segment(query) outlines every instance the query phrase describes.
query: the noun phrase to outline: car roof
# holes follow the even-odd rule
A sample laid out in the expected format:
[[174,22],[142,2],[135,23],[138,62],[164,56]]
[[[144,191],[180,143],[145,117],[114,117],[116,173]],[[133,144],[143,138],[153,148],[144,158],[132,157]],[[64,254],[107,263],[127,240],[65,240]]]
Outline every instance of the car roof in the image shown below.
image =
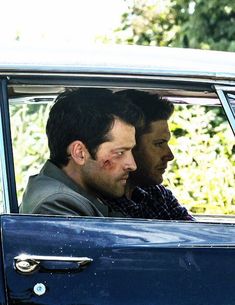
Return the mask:
[[184,76],[214,79],[218,79],[235,80],[235,53],[229,52],[164,47],[124,45],[93,45],[78,47],[67,46],[62,48],[58,47],[34,47],[15,45],[9,47],[1,48],[0,53],[0,74],[25,72],[44,73],[94,73],[136,75],[163,76]]

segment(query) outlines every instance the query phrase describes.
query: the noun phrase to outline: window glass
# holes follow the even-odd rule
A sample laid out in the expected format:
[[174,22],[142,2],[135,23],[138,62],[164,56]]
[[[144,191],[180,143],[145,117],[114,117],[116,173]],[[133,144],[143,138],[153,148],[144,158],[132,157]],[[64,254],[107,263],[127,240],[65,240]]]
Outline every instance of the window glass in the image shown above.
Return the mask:
[[[175,156],[174,160],[170,162],[166,172],[164,174],[164,179],[163,184],[170,189],[181,205],[185,206],[190,212],[196,215],[235,215],[235,190],[234,186],[235,168],[234,143],[234,136],[221,106],[219,106],[219,100],[211,101],[207,99],[167,96],[175,105],[175,110],[170,120],[170,127],[172,135],[170,142],[170,146]],[[20,205],[23,193],[28,181],[28,177],[38,173],[42,166],[49,156],[45,128],[48,115],[53,99],[44,97],[43,99],[38,98],[34,98],[30,101],[21,97],[19,100],[12,99],[10,104],[11,124],[15,169],[18,200]],[[231,103],[234,111],[234,102]],[[161,91],[156,93],[161,95]]]
[[42,165],[48,157],[47,141],[45,129],[50,104],[42,103],[37,103],[33,104],[27,103],[13,103],[10,104],[11,126],[13,147],[15,171],[18,202],[20,204],[22,200],[22,195],[28,180],[28,177],[38,173]]
[[233,93],[227,93],[227,97],[229,102],[234,115],[235,117],[235,94]]
[[180,202],[188,208],[192,213],[199,214],[235,215],[235,175],[234,136],[221,106],[177,105],[171,121],[171,128],[172,136],[170,144],[175,156],[175,158],[165,175],[165,179],[164,183],[172,190]]

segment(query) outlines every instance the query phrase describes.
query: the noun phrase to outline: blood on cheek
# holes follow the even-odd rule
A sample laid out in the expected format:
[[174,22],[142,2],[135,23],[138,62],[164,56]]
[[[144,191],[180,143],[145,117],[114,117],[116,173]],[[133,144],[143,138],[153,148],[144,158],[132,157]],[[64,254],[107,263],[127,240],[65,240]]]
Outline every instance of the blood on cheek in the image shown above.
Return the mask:
[[117,163],[117,159],[115,155],[111,154],[107,156],[106,157],[101,159],[100,164],[102,169],[113,170],[115,167],[116,169]]

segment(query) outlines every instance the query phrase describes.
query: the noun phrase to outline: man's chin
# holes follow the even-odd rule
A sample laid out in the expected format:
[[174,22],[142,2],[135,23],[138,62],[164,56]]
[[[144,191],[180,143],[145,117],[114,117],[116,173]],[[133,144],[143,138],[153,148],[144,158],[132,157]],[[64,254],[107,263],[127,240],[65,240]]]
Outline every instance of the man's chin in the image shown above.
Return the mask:
[[160,184],[163,182],[163,177],[162,176],[155,179],[155,184],[159,185]]
[[122,197],[125,193],[124,189],[123,191],[117,192],[116,191],[113,195],[113,198],[118,198]]
[[119,190],[119,189],[117,190],[116,188],[111,194],[111,190],[110,189],[109,193],[106,193],[106,197],[110,199],[116,199],[122,197],[125,193],[125,189],[123,186],[123,188]]
[[145,182],[147,185],[147,186],[158,185],[162,183],[163,181],[163,176],[156,176],[158,177],[154,176],[150,176],[152,177],[149,177],[149,179],[146,179]]
[[139,175],[134,175],[135,172],[132,172],[130,176],[130,180],[132,185],[143,187],[149,187],[147,186],[157,185],[161,184],[163,181],[163,175],[159,175],[157,176],[153,174],[154,175],[143,175],[137,174]]

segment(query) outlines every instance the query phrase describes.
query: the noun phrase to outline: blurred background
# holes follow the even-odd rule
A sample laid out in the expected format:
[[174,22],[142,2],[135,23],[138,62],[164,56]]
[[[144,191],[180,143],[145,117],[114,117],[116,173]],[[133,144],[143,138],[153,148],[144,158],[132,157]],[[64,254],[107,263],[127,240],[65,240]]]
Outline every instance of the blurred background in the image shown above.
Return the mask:
[[10,44],[16,41],[20,44],[35,44],[46,45],[51,44],[66,45],[70,44],[75,45],[98,43],[110,43],[149,45],[207,49],[230,51],[235,51],[235,2],[230,0],[110,0],[43,0],[39,1],[33,0],[0,0],[1,13],[0,24],[0,41],[1,45]]

